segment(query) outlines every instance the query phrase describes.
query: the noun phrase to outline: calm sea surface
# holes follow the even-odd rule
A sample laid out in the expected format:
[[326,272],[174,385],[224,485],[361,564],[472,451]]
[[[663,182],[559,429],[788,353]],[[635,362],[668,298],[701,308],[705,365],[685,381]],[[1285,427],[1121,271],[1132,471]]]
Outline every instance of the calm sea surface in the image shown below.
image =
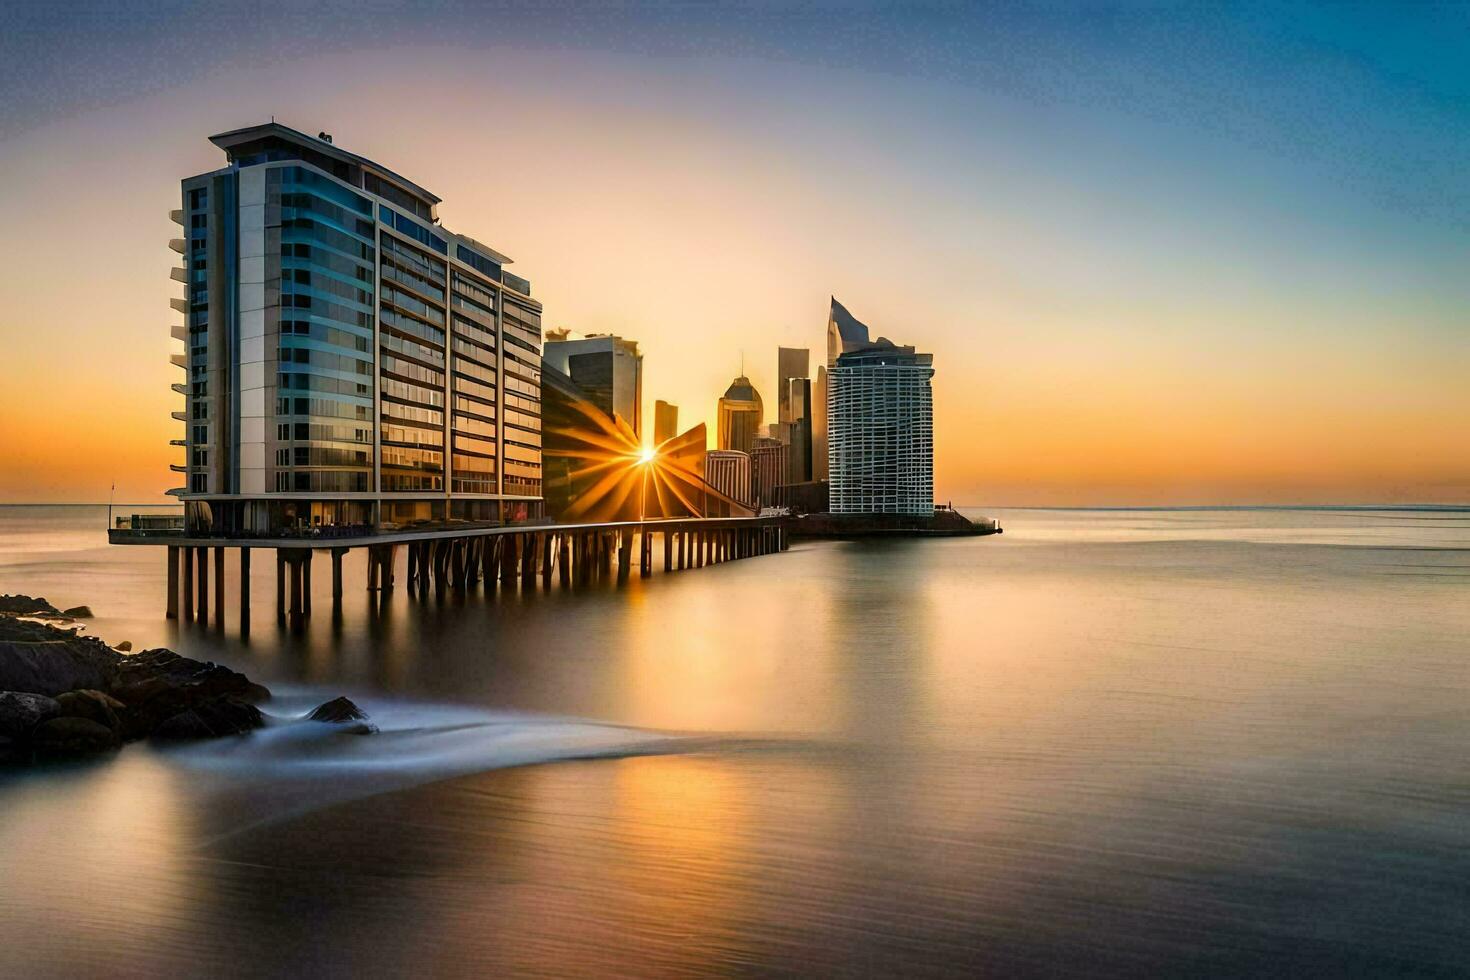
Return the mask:
[[[224,631],[164,621],[164,560],[157,549],[106,547],[105,508],[0,508],[0,589],[93,607],[92,633],[224,662],[273,687],[275,724],[253,736],[168,751],[134,744],[110,760],[0,776],[0,976],[392,975],[1029,974],[1465,974],[1470,971],[1470,511],[999,511],[1005,536],[953,541],[801,544],[785,554],[581,591],[417,601],[400,589],[381,613],[366,608],[362,555],[348,559],[346,609],[334,623],[325,562],[317,563],[315,617],[301,637],[279,632],[273,610],[273,561],[257,560],[252,634],[238,636],[232,555],[230,621]],[[292,719],[339,692],[360,700],[383,731],[363,738]]]

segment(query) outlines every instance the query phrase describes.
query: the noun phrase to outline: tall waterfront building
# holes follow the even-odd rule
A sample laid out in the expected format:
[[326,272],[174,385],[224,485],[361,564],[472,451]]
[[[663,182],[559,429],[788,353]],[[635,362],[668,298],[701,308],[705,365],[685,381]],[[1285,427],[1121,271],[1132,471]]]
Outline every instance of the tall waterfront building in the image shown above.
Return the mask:
[[653,445],[658,446],[673,438],[677,434],[678,420],[678,407],[663,400],[655,400],[655,408]]
[[573,340],[565,329],[548,332],[542,353],[545,363],[567,374],[588,397],[609,416],[617,414],[629,425],[638,437],[642,438],[642,355],[636,342],[612,335],[595,335]]
[[752,504],[751,458],[745,451],[719,449],[710,451],[705,456],[704,480],[716,490],[745,504]]
[[881,336],[877,341],[854,346],[839,353],[828,377],[828,443],[830,482],[830,511],[835,514],[895,514],[929,516],[933,514],[933,488],[932,355],[916,353],[914,347],[898,347]]
[[182,413],[185,485],[179,488],[191,532],[266,533],[303,525],[372,525],[452,518],[495,521],[537,518],[542,512],[541,407],[541,305],[530,296],[530,282],[506,271],[510,258],[474,240],[437,224],[439,197],[379,164],[282,125],[270,123],[211,136],[226,156],[227,167],[182,180],[182,208],[172,215],[186,233],[170,245],[184,257],[173,277],[185,284],[185,297],[172,302],[186,320],[173,331],[187,349],[171,359],[186,372]]
[[809,378],[810,350],[778,347],[778,369],[777,373],[778,407],[777,420],[782,423],[790,423],[794,418],[790,394],[790,384],[792,380]]
[[717,436],[717,447],[722,450],[737,450],[744,454],[749,452],[762,423],[763,407],[761,398],[747,377],[741,375],[733,381],[718,403]]
[[792,482],[788,476],[790,446],[776,438],[766,437],[756,437],[750,455],[751,488],[750,498],[756,508],[774,505],[776,487]]
[[788,480],[791,484],[813,480],[813,383],[808,377],[792,378],[789,383],[788,396],[792,418],[787,424],[787,441],[790,446],[790,456],[788,470]]
[[869,332],[867,326],[859,321],[833,296],[830,300],[829,317],[826,333],[826,362],[824,366],[819,365],[815,392],[816,412],[813,422],[813,479],[821,480],[829,478],[829,445],[830,393],[831,375],[839,356],[845,351],[857,349],[869,343]]

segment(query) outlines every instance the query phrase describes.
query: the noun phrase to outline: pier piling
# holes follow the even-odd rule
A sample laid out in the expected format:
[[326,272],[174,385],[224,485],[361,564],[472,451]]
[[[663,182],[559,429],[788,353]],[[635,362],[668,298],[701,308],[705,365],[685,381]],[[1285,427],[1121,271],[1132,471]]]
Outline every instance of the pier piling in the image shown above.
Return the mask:
[[241,634],[248,634],[250,622],[250,595],[251,575],[250,571],[251,555],[251,549],[242,546],[239,550],[239,578],[240,630]]
[[179,550],[177,546],[169,545],[167,549],[167,585],[166,618],[173,620],[178,619],[179,563]]

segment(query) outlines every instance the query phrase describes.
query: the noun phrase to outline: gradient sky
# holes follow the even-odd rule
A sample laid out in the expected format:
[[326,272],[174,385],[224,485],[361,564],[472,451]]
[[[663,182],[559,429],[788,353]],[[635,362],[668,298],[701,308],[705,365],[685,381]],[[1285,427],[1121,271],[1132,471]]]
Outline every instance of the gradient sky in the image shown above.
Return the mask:
[[174,410],[169,267],[179,178],[223,164],[207,135],[275,118],[379,161],[440,194],[443,223],[509,254],[546,306],[546,325],[619,333],[643,344],[646,396],[678,403],[682,425],[713,421],[716,400],[743,363],[774,414],[776,345],[821,347],[829,293],[882,334],[935,354],[937,496],[972,505],[1468,501],[1470,480],[1470,5],[880,4],[598,6],[398,2],[73,4],[10,2],[0,24],[0,501],[89,500],[152,500],[177,481]]

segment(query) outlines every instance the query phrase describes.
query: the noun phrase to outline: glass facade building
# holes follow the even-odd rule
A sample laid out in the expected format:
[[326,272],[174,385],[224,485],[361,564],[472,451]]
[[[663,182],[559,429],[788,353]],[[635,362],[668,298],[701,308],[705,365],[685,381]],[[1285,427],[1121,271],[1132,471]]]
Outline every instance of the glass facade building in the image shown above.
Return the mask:
[[530,283],[503,271],[510,259],[436,223],[437,197],[392,171],[336,147],[325,134],[317,139],[274,123],[210,137],[226,154],[228,167],[182,181],[182,209],[173,215],[188,235],[171,243],[185,263],[173,276],[184,281],[186,296],[172,305],[184,314],[185,355],[173,359],[186,371],[183,439],[185,484],[174,492],[185,500],[188,526],[195,532],[269,534],[309,527],[378,526],[442,520],[515,521],[541,517],[540,396],[541,306],[530,297]]
[[916,353],[914,347],[898,347],[881,337],[877,342],[839,354],[828,377],[828,441],[830,484],[830,509],[833,514],[886,514],[933,516],[933,484],[932,355]]

